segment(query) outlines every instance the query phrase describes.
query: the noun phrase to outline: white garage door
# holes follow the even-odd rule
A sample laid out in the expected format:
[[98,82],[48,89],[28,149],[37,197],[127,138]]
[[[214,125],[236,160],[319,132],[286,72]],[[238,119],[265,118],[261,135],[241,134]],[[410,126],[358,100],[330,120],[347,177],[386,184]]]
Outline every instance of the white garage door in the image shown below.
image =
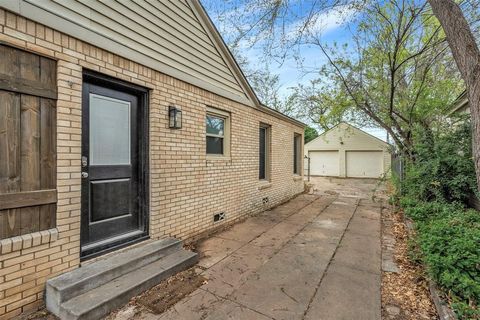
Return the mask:
[[346,151],[346,173],[347,177],[375,178],[379,178],[383,172],[383,151]]
[[309,151],[310,163],[310,175],[327,176],[339,176],[339,151]]

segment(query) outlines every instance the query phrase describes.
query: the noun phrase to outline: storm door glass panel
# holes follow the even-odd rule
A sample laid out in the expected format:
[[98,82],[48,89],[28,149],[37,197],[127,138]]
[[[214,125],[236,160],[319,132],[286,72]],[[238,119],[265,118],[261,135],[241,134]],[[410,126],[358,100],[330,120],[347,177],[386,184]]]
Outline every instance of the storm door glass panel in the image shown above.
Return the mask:
[[131,160],[130,147],[130,133],[131,129],[130,124],[130,114],[131,110],[129,102],[94,94],[90,94],[89,118],[90,134],[89,142],[90,156],[90,165],[129,165]]

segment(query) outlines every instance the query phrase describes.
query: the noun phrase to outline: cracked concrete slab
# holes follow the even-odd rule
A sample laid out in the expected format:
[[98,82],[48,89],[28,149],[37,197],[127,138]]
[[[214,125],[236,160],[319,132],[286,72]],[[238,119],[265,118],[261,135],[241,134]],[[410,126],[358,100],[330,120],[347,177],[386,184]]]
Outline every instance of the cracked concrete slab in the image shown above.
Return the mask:
[[273,249],[278,249],[280,248],[301,230],[303,226],[289,223],[281,222],[273,227],[257,238],[252,241],[251,244],[256,246],[263,247],[269,247]]
[[235,252],[231,255],[207,270],[202,274],[208,279],[208,283],[202,287],[203,289],[220,296],[225,297],[229,295],[242,284],[243,284],[254,271],[264,265],[273,255],[275,251],[271,248],[261,248],[248,244]]
[[352,268],[333,262],[330,266],[309,308],[306,313],[305,320],[319,320],[360,319],[381,320],[381,295],[380,291],[381,275],[363,271]]
[[381,274],[381,252],[380,239],[351,233],[346,233],[340,244],[340,245],[333,260],[338,264],[356,269],[378,274]]
[[124,314],[132,314],[134,319],[203,320],[243,319],[276,320],[359,319],[380,320],[381,257],[380,228],[381,201],[372,201],[367,189],[375,183],[355,180],[350,186],[348,179],[330,181],[326,186],[336,191],[322,190],[313,195],[301,195],[291,201],[251,218],[199,243],[197,249],[200,254],[201,274],[209,280],[199,288],[161,315],[153,315],[147,311],[135,312],[129,309],[124,310]]
[[271,318],[260,313],[260,312],[253,310],[241,305],[231,301],[227,300],[220,307],[216,309],[209,315],[204,319],[207,320],[260,320],[271,320]]
[[198,265],[205,268],[209,268],[223,259],[244,245],[245,243],[243,242],[216,237],[212,237],[200,243],[197,248],[200,253]]
[[247,220],[247,221],[235,225],[218,235],[216,236],[223,239],[233,240],[241,242],[247,243],[254,239],[272,227],[276,223],[267,220],[261,221],[253,221]]
[[182,300],[178,302],[171,308],[162,314],[161,315],[157,315],[155,319],[164,320],[180,319],[183,320],[194,320],[205,319],[214,310],[222,305],[226,300],[202,289],[198,289]]

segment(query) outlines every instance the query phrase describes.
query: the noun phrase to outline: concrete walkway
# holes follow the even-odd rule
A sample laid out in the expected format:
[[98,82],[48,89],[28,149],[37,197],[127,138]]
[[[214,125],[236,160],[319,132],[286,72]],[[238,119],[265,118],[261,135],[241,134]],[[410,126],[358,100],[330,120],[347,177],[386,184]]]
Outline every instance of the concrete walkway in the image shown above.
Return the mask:
[[287,203],[237,225],[202,242],[197,248],[201,256],[199,264],[202,273],[209,281],[160,316],[147,313],[135,314],[137,319],[209,319],[233,319],[237,320],[268,319],[312,319],[381,319],[381,270],[380,221],[381,205],[370,200],[350,196],[317,194],[313,195],[301,195]]

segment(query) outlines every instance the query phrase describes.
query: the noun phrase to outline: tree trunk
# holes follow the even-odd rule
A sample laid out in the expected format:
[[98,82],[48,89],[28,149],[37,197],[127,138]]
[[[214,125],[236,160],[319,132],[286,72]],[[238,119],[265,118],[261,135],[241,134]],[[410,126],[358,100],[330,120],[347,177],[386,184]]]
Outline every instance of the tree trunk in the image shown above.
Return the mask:
[[445,32],[448,43],[459,70],[466,85],[469,102],[472,121],[472,132],[473,154],[474,158],[478,190],[480,191],[480,52],[468,23],[459,6],[452,0],[428,0],[433,10],[433,12],[440,22]]

